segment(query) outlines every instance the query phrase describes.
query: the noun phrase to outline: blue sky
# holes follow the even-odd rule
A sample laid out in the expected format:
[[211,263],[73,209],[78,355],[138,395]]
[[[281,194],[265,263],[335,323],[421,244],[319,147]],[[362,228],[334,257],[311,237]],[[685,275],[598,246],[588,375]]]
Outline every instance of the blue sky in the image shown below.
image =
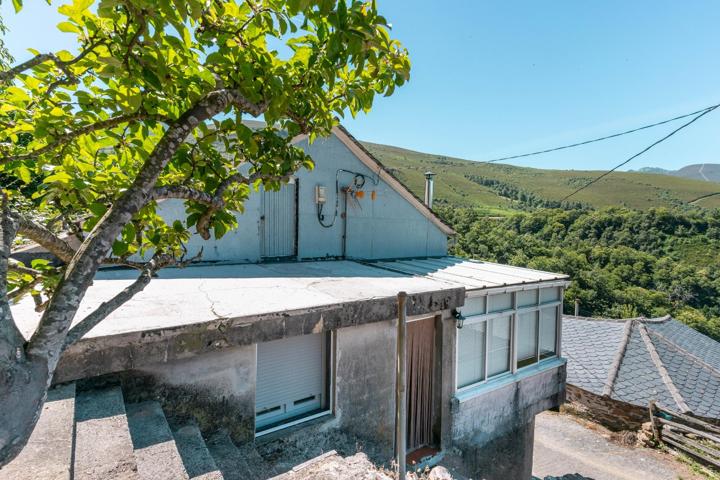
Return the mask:
[[[542,149],[604,135],[697,110],[720,101],[720,2],[713,0],[554,1],[378,0],[379,9],[393,23],[393,34],[409,49],[413,65],[411,81],[391,98],[378,98],[372,112],[343,122],[357,138],[421,151],[478,160]],[[627,166],[630,170],[649,165],[675,169],[690,163],[720,163],[720,108]],[[613,166],[679,126],[678,122],[619,139],[508,163],[546,168],[601,169]],[[12,12],[11,1],[2,2],[1,13],[11,31],[5,39],[18,61],[27,58],[26,47],[49,50],[73,47],[73,36],[55,31],[57,2],[48,8],[43,1],[34,0],[17,16]]]

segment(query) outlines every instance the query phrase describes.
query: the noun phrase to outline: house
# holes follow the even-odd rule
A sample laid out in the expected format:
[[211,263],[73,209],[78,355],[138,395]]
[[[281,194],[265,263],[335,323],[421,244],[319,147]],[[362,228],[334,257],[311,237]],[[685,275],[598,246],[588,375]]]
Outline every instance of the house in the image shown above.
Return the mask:
[[699,417],[717,423],[720,419],[720,343],[669,317],[650,319],[640,318],[619,320],[564,316],[563,321],[563,355],[568,358],[567,377],[567,400],[574,409],[615,430],[637,429],[648,420],[648,405],[652,400],[670,410]]
[[[207,243],[194,236],[188,243],[189,253],[204,246],[203,263],[183,269],[165,269],[140,293],[68,349],[59,364],[54,381],[74,403],[73,469],[77,478],[97,478],[124,467],[148,478],[172,478],[179,471],[192,478],[184,451],[207,451],[202,464],[226,478],[264,478],[279,468],[258,468],[256,444],[302,431],[343,432],[372,445],[379,461],[391,460],[394,451],[397,320],[397,292],[407,291],[408,451],[418,459],[459,451],[469,471],[486,479],[527,479],[531,476],[534,415],[563,403],[565,388],[565,362],[561,355],[561,311],[566,275],[448,257],[448,241],[454,232],[395,178],[341,126],[329,137],[309,144],[306,138],[295,139],[316,161],[314,172],[300,172],[278,192],[261,192],[250,197],[236,231]],[[81,304],[78,319],[131,282],[135,272],[111,269],[100,271]],[[107,416],[122,419],[103,428],[130,426],[130,434],[116,433],[118,456],[92,446],[98,440],[90,427]],[[30,299],[13,307],[24,334],[30,335],[39,318]],[[169,221],[181,216],[182,203],[168,200],[158,208]],[[149,422],[166,437],[150,442],[140,426]],[[33,460],[21,457],[13,468],[16,473]],[[152,455],[142,453],[159,443],[168,448]],[[177,466],[158,472],[157,461],[167,455],[162,463]],[[29,453],[43,451],[41,437]]]

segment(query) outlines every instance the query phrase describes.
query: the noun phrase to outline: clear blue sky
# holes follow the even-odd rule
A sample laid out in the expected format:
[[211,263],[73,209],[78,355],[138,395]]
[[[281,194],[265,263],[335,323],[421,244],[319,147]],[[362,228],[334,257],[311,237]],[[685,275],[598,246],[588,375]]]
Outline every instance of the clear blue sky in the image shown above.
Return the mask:
[[[379,8],[393,24],[393,35],[407,46],[413,63],[412,80],[391,98],[378,98],[372,113],[343,123],[360,139],[452,156],[480,160],[550,147],[613,133],[720,103],[720,3],[716,0],[551,1],[405,0],[378,0]],[[645,166],[677,168],[690,163],[720,163],[720,108],[626,167],[634,169]],[[32,0],[18,17],[13,13],[10,0],[2,2],[2,14],[11,31],[5,40],[18,60],[27,59],[26,47],[44,50],[72,47],[72,36],[55,31],[57,2],[48,8],[42,0]],[[624,138],[511,163],[546,168],[607,168],[627,158],[681,124],[675,123]]]

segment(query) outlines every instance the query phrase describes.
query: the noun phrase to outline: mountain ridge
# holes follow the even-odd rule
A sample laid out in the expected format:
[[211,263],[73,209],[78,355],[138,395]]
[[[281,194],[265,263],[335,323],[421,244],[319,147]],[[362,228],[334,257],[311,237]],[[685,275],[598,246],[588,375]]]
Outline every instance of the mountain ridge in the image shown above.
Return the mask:
[[[481,207],[491,214],[506,214],[514,210],[538,207],[559,207],[563,198],[599,176],[603,171],[581,170],[556,170],[521,167],[496,163],[492,164],[434,154],[429,154],[393,146],[366,142],[361,143],[417,195],[422,199],[424,190],[424,173],[430,169],[437,174],[435,185],[435,199],[440,204]],[[599,208],[607,206],[623,206],[643,210],[654,207],[689,207],[720,208],[720,187],[717,183],[677,176],[643,172],[615,172],[570,198],[570,203]]]

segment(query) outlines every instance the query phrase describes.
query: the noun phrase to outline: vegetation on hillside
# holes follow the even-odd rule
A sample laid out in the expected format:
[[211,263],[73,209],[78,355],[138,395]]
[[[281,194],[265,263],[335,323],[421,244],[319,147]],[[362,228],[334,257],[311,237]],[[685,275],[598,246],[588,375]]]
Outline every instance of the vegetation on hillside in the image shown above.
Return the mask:
[[597,210],[569,209],[543,209],[532,212],[520,212],[501,219],[489,219],[482,209],[441,207],[437,210],[458,232],[453,252],[462,256],[569,274],[573,281],[565,295],[565,312],[573,312],[575,299],[580,299],[580,315],[622,318],[641,316],[654,317],[669,314],[720,341],[720,210],[697,210],[688,212],[663,208],[653,208],[643,211],[614,207]]
[[[598,171],[537,169],[498,164],[491,164],[417,152],[396,147],[369,143],[365,143],[366,147],[413,191],[422,197],[424,186],[424,172],[431,170],[438,175],[435,190],[438,204],[483,208],[489,215],[502,215],[511,213],[515,210],[558,206],[561,199],[600,174]],[[674,176],[635,172],[617,172],[571,198],[573,203],[596,208],[619,206],[638,209],[661,207],[684,209],[693,209],[697,207],[720,208],[720,187],[717,183]],[[563,204],[563,208],[575,206]],[[525,193],[521,199],[519,193]]]

